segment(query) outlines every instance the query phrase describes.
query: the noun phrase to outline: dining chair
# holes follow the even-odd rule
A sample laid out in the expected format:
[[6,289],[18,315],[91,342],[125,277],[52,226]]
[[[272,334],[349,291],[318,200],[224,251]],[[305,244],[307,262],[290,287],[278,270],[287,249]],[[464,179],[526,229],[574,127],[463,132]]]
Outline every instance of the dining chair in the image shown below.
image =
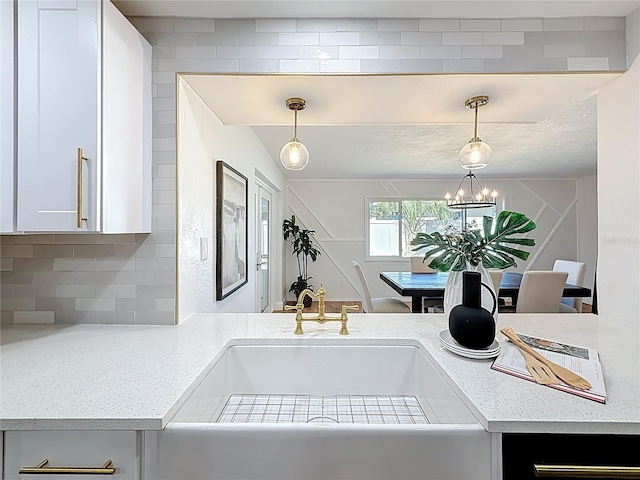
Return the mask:
[[[586,269],[586,264],[582,262],[563,260],[556,260],[553,267],[553,271],[562,271],[568,273],[567,283],[578,286],[584,286],[584,280]],[[563,307],[566,305],[574,309],[580,314],[582,311],[582,297],[563,297],[561,301],[562,303],[560,312],[562,313],[573,312]]]
[[[559,313],[562,295],[567,279],[569,273],[558,271],[528,271],[523,274],[519,290],[516,306],[515,313]],[[570,308],[576,312],[572,307],[564,306],[568,309]]]
[[411,313],[411,307],[401,299],[396,297],[383,297],[373,298],[371,297],[367,282],[361,267],[356,261],[352,261],[352,265],[356,273],[358,292],[360,296],[364,313]]

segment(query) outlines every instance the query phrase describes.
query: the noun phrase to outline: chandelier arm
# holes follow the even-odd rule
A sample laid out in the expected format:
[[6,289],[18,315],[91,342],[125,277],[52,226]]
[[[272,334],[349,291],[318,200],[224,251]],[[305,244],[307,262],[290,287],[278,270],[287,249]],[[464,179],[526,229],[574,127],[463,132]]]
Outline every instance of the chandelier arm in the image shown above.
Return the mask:
[[459,191],[460,191],[462,186],[465,179],[469,174],[466,174],[462,179],[455,193],[456,197],[457,196]]

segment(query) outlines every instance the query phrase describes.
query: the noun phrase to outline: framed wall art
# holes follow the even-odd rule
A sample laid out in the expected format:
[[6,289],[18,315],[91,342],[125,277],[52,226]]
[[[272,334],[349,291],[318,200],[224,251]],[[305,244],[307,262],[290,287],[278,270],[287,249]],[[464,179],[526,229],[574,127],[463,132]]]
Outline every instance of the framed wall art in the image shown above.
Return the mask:
[[248,179],[223,161],[216,161],[216,168],[216,300],[222,300],[240,288],[248,282],[248,266],[247,262],[248,254],[247,238],[248,234]]

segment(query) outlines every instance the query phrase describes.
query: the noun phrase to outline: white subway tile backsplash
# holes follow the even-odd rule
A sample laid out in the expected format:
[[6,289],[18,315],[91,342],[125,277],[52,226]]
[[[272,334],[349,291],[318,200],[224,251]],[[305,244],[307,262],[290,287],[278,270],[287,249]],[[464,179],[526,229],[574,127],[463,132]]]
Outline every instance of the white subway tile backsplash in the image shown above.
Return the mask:
[[336,31],[372,32],[377,31],[378,27],[378,21],[374,19],[342,18],[344,19],[337,19],[336,26]]
[[460,30],[460,19],[419,19],[419,31],[442,32],[455,32]]
[[7,258],[14,258],[18,257],[27,258],[33,257],[33,245],[4,245],[0,249],[0,257]]
[[586,54],[586,49],[585,45],[581,44],[550,44],[548,45],[544,45],[544,57],[549,58],[584,57]]
[[280,60],[280,67],[279,69],[281,73],[320,73],[320,60],[309,60],[303,59],[301,60]]
[[298,47],[291,45],[289,46],[259,46],[257,52],[258,59],[298,59]]
[[379,18],[378,21],[378,31],[401,31],[405,32],[410,31],[418,31],[419,25],[419,19],[399,19]]
[[223,73],[237,73],[239,70],[239,63],[238,59],[202,59],[198,61],[198,72]]
[[136,294],[136,286],[131,284],[112,284],[110,285],[101,285],[96,287],[96,297],[103,298],[135,298]]
[[296,19],[296,32],[337,32],[337,19],[308,19]]
[[626,17],[584,17],[584,28],[588,31],[625,31],[626,27]]
[[401,45],[402,33],[404,32],[388,32],[366,31],[358,33],[359,39],[358,44],[362,46],[373,45],[371,46],[394,45]]
[[302,45],[318,45],[320,36],[319,33],[289,33],[285,32],[283,33],[279,33],[279,45],[291,45],[295,46]]
[[235,33],[198,33],[196,43],[199,46],[221,46],[226,45],[233,46],[239,44],[239,34]]
[[116,258],[110,258],[108,259],[95,259],[95,271],[101,271],[116,272],[128,270],[135,270],[136,262],[135,258],[120,259]]
[[55,297],[72,298],[79,298],[77,297],[91,298],[95,297],[96,293],[96,289],[95,285],[72,284],[70,285],[57,285],[55,289]]
[[217,46],[217,57],[221,59],[234,59],[253,58],[257,58],[257,46]]
[[37,244],[43,245],[46,244],[54,244],[54,234],[30,234],[28,235],[21,235],[16,237],[19,241],[18,243],[22,245]]
[[487,32],[483,34],[483,45],[524,45],[524,32]]
[[277,32],[248,32],[244,33],[240,33],[238,36],[238,44],[241,45],[270,46],[277,45],[279,44],[279,36]]
[[542,19],[503,19],[501,22],[501,30],[504,32],[517,32],[538,31],[542,31],[543,24],[542,23]]
[[442,34],[438,32],[401,32],[401,45],[442,45]]
[[442,45],[482,45],[482,41],[483,37],[481,32],[443,32],[442,37]]
[[460,31],[483,32],[499,32],[501,29],[501,21],[498,19],[460,19]]
[[210,58],[216,58],[216,47],[208,45],[209,46],[175,46],[175,58],[180,59],[187,59]]
[[114,283],[115,279],[115,272],[106,272],[92,271],[90,272],[75,272],[73,278],[73,283],[77,284],[81,284],[106,285]]
[[78,271],[92,271],[96,269],[96,259],[78,259],[56,258],[53,262],[53,271],[69,271],[73,272]]
[[75,311],[115,311],[115,298],[76,298],[75,301]]
[[415,59],[420,57],[420,47],[416,45],[410,46],[381,46],[379,54],[381,59]]
[[339,46],[352,45],[359,45],[359,34],[356,32],[338,32],[334,33],[319,33],[319,45],[335,45]]
[[603,57],[594,57],[590,58],[567,58],[567,67],[569,71],[590,71],[609,70],[609,58]]
[[215,31],[218,32],[230,33],[251,32],[256,32],[256,19],[215,19]]
[[339,59],[375,59],[379,58],[379,47],[375,46],[340,46],[339,49]]
[[13,314],[13,324],[55,324],[55,311],[14,311]]
[[194,45],[198,44],[197,43],[197,33],[176,33],[158,32],[156,35],[156,40],[155,44],[162,46]]
[[31,297],[8,297],[2,299],[2,310],[10,310],[14,311],[18,310],[25,311],[31,311],[35,310],[35,298]]
[[173,312],[175,307],[175,298],[155,298],[155,307],[156,311],[167,312]]
[[481,19],[404,19],[400,18],[336,19],[252,19],[132,18],[133,22],[153,44],[153,218],[153,233],[132,235],[56,234],[0,236],[2,281],[2,323],[11,323],[18,317],[30,315],[58,323],[87,323],[173,324],[176,276],[176,123],[175,84],[176,72],[247,73],[453,73],[600,70],[625,68],[625,19],[621,17]]
[[457,45],[449,45],[445,46],[420,46],[420,58],[431,59],[446,59],[444,58],[456,59],[461,58],[461,46]]
[[462,45],[462,58],[502,58],[502,46],[488,46]]
[[580,17],[573,18],[543,18],[543,31],[580,31],[584,30],[584,18]]
[[258,32],[295,32],[296,24],[296,19],[266,19],[260,18],[255,20],[255,31]]
[[185,18],[175,18],[174,21],[174,32],[214,32],[215,30],[214,19]]

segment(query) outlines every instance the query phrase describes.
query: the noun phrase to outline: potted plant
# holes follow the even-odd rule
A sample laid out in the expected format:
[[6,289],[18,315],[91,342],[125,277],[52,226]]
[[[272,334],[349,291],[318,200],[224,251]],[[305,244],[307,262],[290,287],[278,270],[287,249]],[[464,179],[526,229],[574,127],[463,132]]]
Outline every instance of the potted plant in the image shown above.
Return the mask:
[[[292,255],[296,255],[299,274],[297,280],[292,283],[288,292],[293,292],[297,299],[301,292],[306,289],[313,291],[314,286],[308,283],[311,278],[308,274],[308,260],[315,262],[317,258],[320,254],[320,250],[314,245],[313,239],[315,235],[315,231],[301,228],[296,222],[296,218],[294,214],[290,219],[285,219],[283,223],[283,233],[285,242],[289,242],[292,248]],[[312,301],[312,297],[306,296],[304,300],[305,307],[309,307]]]
[[[419,232],[410,244],[414,246],[413,251],[424,251],[424,258],[432,257],[428,266],[442,272],[450,272],[445,289],[444,307],[447,318],[452,307],[461,303],[462,287],[462,271],[467,270],[480,271],[482,282],[494,290],[492,281],[487,269],[503,269],[517,266],[515,258],[526,260],[530,253],[519,248],[535,246],[534,239],[513,236],[525,234],[536,228],[536,224],[524,214],[511,211],[502,211],[496,217],[484,216],[481,229],[467,229],[461,232],[448,225],[445,235],[437,232],[429,234]],[[483,307],[490,309],[491,299],[486,299],[483,295]]]

